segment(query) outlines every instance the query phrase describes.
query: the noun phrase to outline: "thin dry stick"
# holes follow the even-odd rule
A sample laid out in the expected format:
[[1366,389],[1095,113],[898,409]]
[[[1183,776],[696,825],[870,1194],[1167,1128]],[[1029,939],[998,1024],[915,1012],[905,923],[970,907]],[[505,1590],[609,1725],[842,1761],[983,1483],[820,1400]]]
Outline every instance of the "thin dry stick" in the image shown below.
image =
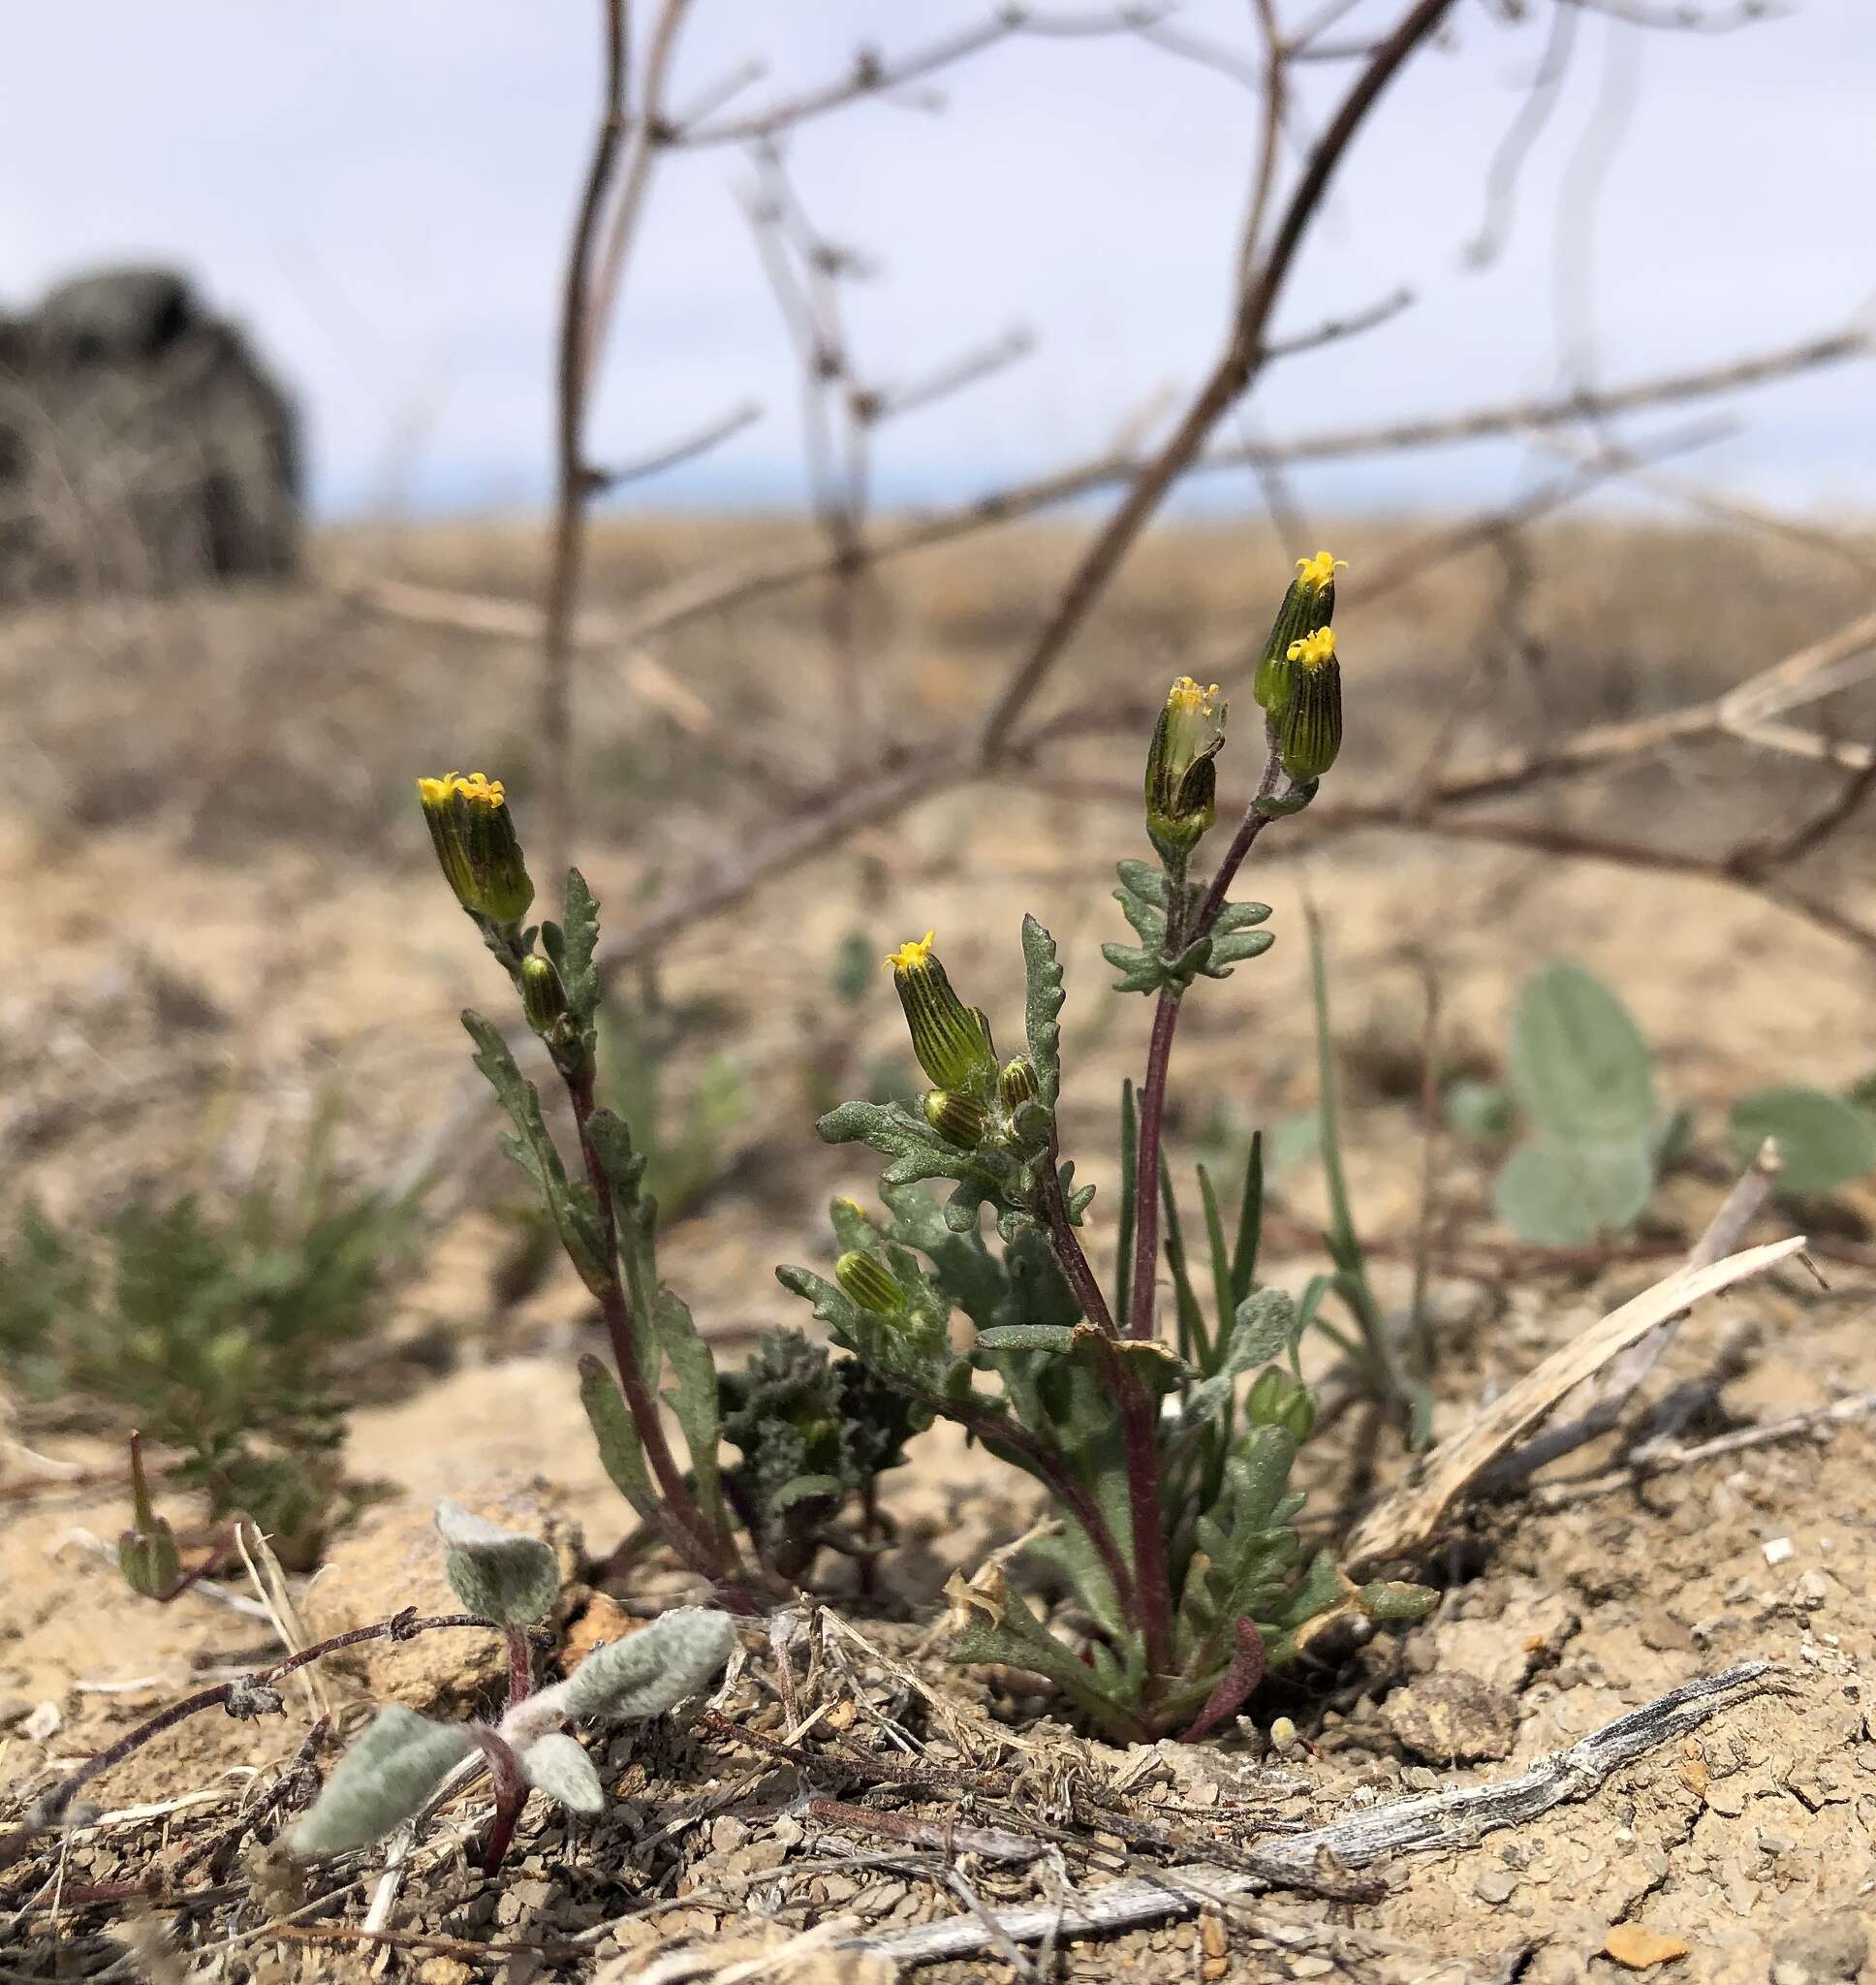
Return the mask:
[[1531,1498],[1536,1507],[1549,1510],[1624,1489],[1631,1489],[1654,1474],[1686,1468],[1721,1457],[1819,1433],[1876,1413],[1876,1389],[1852,1394],[1828,1404],[1780,1419],[1738,1429],[1690,1446],[1644,1444],[1623,1465],[1589,1478],[1537,1487]]
[[[1479,1479],[1475,1492],[1486,1495],[1528,1479],[1533,1472],[1611,1430],[1629,1399],[1658,1364],[1687,1312],[1672,1316],[1595,1373],[1561,1406],[1569,1415],[1564,1424],[1548,1427],[1511,1451]],[[1689,1252],[1684,1270],[1697,1273],[1735,1251],[1771,1196],[1781,1168],[1774,1139],[1767,1138]]]
[[[1375,1807],[1316,1830],[1261,1845],[1256,1852],[1267,1874],[1200,1862],[1115,1883],[1072,1904],[1003,1912],[996,1918],[1000,1938],[1031,1943],[1052,1934],[1084,1938],[1189,1913],[1208,1902],[1254,1894],[1330,1866],[1359,1870],[1396,1852],[1459,1851],[1498,1828],[1529,1824],[1564,1804],[1583,1801],[1599,1790],[1617,1770],[1683,1737],[1768,1686],[1769,1664],[1750,1660],[1681,1687],[1625,1715],[1515,1779]],[[992,1945],[991,1934],[974,1912],[891,1937],[854,1939],[852,1947],[879,1952],[900,1965],[918,1965],[975,1955]]]
[[[1456,444],[1675,403],[1863,357],[1869,340],[1859,331],[1828,336],[1717,366],[1645,379],[1612,391],[1516,402],[1451,417],[1430,417],[1385,426],[1337,430],[1215,450],[1188,464],[1183,474],[1214,473]],[[688,575],[645,598],[625,615],[583,615],[575,631],[582,645],[630,645],[831,574],[837,565],[829,551],[788,548],[722,568]],[[907,519],[877,529],[859,550],[868,564],[878,564],[1054,508],[1139,477],[1146,463],[1128,446],[1025,483],[1013,485],[937,516]],[[539,636],[540,614],[526,605],[373,578],[350,586],[347,599],[368,611],[494,638]],[[1360,315],[1292,338],[1266,341],[1266,362],[1372,327]]]
[[1579,1385],[1662,1323],[1698,1302],[1802,1252],[1802,1236],[1740,1251],[1695,1272],[1683,1268],[1617,1308],[1552,1353],[1425,1458],[1415,1479],[1391,1494],[1360,1520],[1346,1543],[1344,1555],[1352,1568],[1414,1560],[1433,1543],[1454,1503],[1469,1495],[1491,1467]]
[[979,736],[979,754],[987,764],[1004,752],[1014,726],[1079,628],[1141,530],[1180,474],[1196,459],[1219,420],[1245,394],[1261,369],[1263,337],[1307,229],[1350,142],[1387,84],[1452,8],[1453,0],[1417,0],[1351,88],[1312,154],[1256,275],[1244,284],[1228,346],[1170,438],[1130,486],[1125,497],[1080,559],[1044,628],[996,699]]
[[544,810],[548,873],[559,874],[571,858],[574,828],[574,617],[578,587],[589,488],[583,457],[583,430],[589,385],[588,327],[590,271],[597,232],[626,126],[627,25],[624,0],[605,0],[605,76],[601,114],[578,208],[563,282],[558,346],[555,414],[556,493],[551,553],[542,631],[541,744],[547,774]]

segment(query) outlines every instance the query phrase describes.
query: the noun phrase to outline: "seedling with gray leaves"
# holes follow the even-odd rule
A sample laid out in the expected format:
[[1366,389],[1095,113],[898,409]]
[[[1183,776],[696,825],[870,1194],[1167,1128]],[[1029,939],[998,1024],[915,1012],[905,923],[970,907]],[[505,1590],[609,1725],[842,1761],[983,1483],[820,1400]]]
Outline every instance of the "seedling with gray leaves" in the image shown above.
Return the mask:
[[[1577,1245],[1630,1232],[1644,1215],[1663,1173],[1687,1148],[1695,1126],[1690,1110],[1665,1107],[1658,1096],[1654,1051],[1616,993],[1583,966],[1557,961],[1526,979],[1513,1013],[1506,1086],[1456,1082],[1446,1092],[1446,1115],[1454,1128],[1484,1143],[1516,1137],[1496,1178],[1496,1214],[1522,1239],[1539,1245]],[[1785,1084],[1744,1094],[1732,1105],[1725,1131],[1730,1155],[1749,1163],[1767,1137],[1776,1141],[1782,1189],[1798,1197],[1824,1197],[1876,1169],[1876,1113],[1857,1095]]]
[[627,1638],[599,1647],[563,1683],[536,1690],[530,1632],[550,1611],[561,1582],[553,1551],[538,1538],[506,1528],[444,1499],[435,1514],[447,1577],[461,1604],[503,1629],[509,1651],[509,1689],[504,1711],[494,1723],[442,1723],[395,1704],[381,1710],[337,1766],[290,1839],[295,1853],[307,1858],[367,1846],[422,1814],[464,1761],[480,1750],[494,1782],[495,1815],[482,1862],[486,1874],[499,1871],[530,1793],[537,1790],[578,1815],[591,1817],[604,1810],[605,1792],[592,1760],[565,1725],[615,1723],[656,1716],[704,1687],[728,1659],[735,1632],[726,1614],[696,1608],[673,1609]]

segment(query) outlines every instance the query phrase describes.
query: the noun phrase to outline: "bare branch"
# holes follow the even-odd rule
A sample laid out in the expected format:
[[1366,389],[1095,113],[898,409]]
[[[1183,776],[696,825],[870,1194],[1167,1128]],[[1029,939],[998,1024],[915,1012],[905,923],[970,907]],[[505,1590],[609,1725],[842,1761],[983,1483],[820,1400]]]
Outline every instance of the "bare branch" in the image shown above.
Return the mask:
[[[1453,1852],[1465,1849],[1496,1829],[1532,1823],[1559,1806],[1592,1797],[1621,1768],[1685,1737],[1717,1715],[1736,1707],[1769,1685],[1770,1664],[1754,1660],[1690,1683],[1624,1715],[1514,1779],[1385,1803],[1351,1814],[1329,1825],[1263,1844],[1255,1857],[1270,1866],[1267,1874],[1204,1862],[1173,1867],[1119,1881],[1065,1904],[998,1912],[992,1929],[976,1910],[886,1938],[854,1938],[850,1947],[881,1953],[898,1965],[913,1966],[969,1957],[1006,1943],[1095,1936],[1184,1914],[1280,1885],[1286,1873],[1300,1875],[1327,1866],[1359,1870],[1396,1852]],[[1255,1934],[1284,1938],[1283,1929],[1259,1923]]]
[[1181,473],[1196,459],[1220,418],[1246,393],[1261,368],[1259,347],[1305,233],[1350,142],[1384,89],[1421,42],[1441,23],[1454,0],[1416,0],[1380,51],[1354,82],[1306,165],[1257,274],[1244,288],[1227,347],[1172,436],[1134,480],[1122,501],[1079,561],[1038,638],[1011,675],[979,732],[979,751],[987,763],[1005,748],[1016,722],[1077,633],[1149,518]]
[[[1374,330],[1410,308],[1415,300],[1413,289],[1404,286],[1363,309],[1342,317],[1329,318],[1307,331],[1266,341],[1261,350],[1264,361],[1272,361],[1298,356]],[[1252,452],[1268,457],[1274,451],[1266,449]]]
[[1717,8],[1705,8],[1693,4],[1651,6],[1641,0],[1558,0],[1558,6],[1598,13],[1628,24],[1648,29],[1715,35],[1787,16],[1795,10],[1768,0],[1737,0],[1737,4]]
[[908,384],[866,391],[859,414],[873,425],[926,407],[993,375],[1031,355],[1035,349],[1034,334],[1024,327],[1015,326],[994,340]]
[[545,803],[549,873],[566,866],[573,834],[573,624],[582,549],[586,491],[581,434],[588,396],[590,347],[587,341],[590,269],[598,226],[625,130],[627,26],[624,0],[607,0],[605,22],[605,76],[601,113],[578,210],[563,281],[556,396],[556,500],[551,557],[543,623],[543,666],[540,717],[542,756],[547,773]]
[[714,123],[667,125],[660,130],[662,142],[695,148],[720,144],[759,142],[861,98],[889,96],[1015,37],[1086,38],[1140,32],[1172,12],[1171,7],[1139,6],[1079,15],[1045,16],[1019,5],[1008,5],[983,22],[891,58],[870,47],[861,47],[845,74],[743,117]]
[[751,400],[738,405],[703,427],[656,452],[630,462],[607,468],[590,468],[585,472],[589,492],[606,494],[633,482],[644,480],[701,457],[737,435],[764,418],[761,403]]

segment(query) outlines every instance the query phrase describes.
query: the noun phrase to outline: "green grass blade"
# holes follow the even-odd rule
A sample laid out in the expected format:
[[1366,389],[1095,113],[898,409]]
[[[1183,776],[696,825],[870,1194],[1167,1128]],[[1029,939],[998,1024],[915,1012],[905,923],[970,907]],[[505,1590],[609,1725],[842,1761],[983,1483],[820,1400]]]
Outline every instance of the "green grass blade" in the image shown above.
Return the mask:
[[1179,1356],[1208,1370],[1212,1353],[1204,1316],[1189,1275],[1180,1218],[1169,1170],[1162,1157],[1159,1182],[1164,1212],[1164,1250],[1175,1286]]
[[1235,1314],[1235,1308],[1252,1291],[1260,1247],[1264,1191],[1263,1131],[1253,1132],[1246,1165],[1237,1230],[1232,1261],[1231,1301],[1226,1313]]
[[1235,1304],[1233,1295],[1233,1274],[1217,1194],[1206,1167],[1201,1162],[1196,1169],[1205,1221],[1211,1267],[1214,1302],[1213,1313],[1217,1326],[1216,1343],[1222,1345],[1225,1339],[1225,1319],[1235,1315]]

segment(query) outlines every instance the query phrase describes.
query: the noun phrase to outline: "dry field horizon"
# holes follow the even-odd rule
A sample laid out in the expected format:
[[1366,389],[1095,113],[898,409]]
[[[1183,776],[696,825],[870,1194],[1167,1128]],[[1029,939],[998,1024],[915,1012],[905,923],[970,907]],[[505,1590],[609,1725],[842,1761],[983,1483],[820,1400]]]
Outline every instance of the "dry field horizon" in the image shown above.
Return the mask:
[[[542,526],[454,522],[324,528],[294,584],[32,608],[0,623],[0,715],[10,745],[0,841],[16,937],[0,995],[0,1211],[93,1222],[142,1190],[226,1198],[329,1109],[346,1176],[391,1183],[433,1170],[417,1272],[353,1372],[349,1469],[379,1492],[301,1601],[315,1628],[379,1616],[417,1591],[430,1497],[548,1516],[602,1559],[629,1528],[584,1436],[573,1360],[601,1338],[572,1273],[516,1269],[516,1202],[454,1015],[504,989],[435,871],[411,781],[457,766],[505,779],[525,844],[544,772],[535,743],[537,644],[387,614],[379,583],[529,604],[538,599]],[[1781,1080],[1844,1089],[1876,1071],[1872,952],[1830,923],[1876,926],[1876,839],[1856,821],[1763,880],[1676,867],[1791,835],[1842,774],[1707,735],[1401,820],[1443,772],[1709,700],[1868,612],[1876,525],[1774,534],[1624,518],[1564,520],[1446,552],[1442,520],[1334,521],[1316,534],[1349,562],[1338,603],[1348,742],[1322,795],[1345,819],[1271,831],[1238,891],[1272,904],[1275,950],[1194,997],[1169,1129],[1174,1173],[1306,1117],[1317,1095],[1302,908],[1316,906],[1329,941],[1351,1193],[1388,1302],[1405,1303],[1423,1215],[1423,999],[1438,982],[1443,1073],[1499,1077],[1516,989],[1542,962],[1576,959],[1614,987],[1655,1047],[1664,1096],[1693,1111],[1693,1140],[1627,1245],[1531,1250],[1494,1222],[1486,1159],[1450,1134],[1435,1147],[1430,1307],[1440,1348],[1436,1437],[1686,1251],[1737,1169],[1723,1131],[1732,1098]],[[1266,1759],[1249,1740],[1167,1770],[1160,1816],[1186,1824],[1222,1800],[1307,1825],[1379,1796],[1511,1774],[1675,1685],[1747,1658],[1778,1664],[1778,1687],[1531,1830],[1507,1829],[1471,1855],[1404,1857],[1371,1905],[1267,1895],[1207,1976],[1612,1978],[1607,1934],[1629,1922],[1686,1945],[1662,1978],[1812,1985],[1865,1976],[1876,1819],[1876,1434],[1866,1417],[1618,1488],[1491,1509],[1444,1561],[1436,1616],[1296,1695],[1319,1754]],[[1175,675],[1223,683],[1235,707],[1220,797],[1242,803],[1259,758],[1248,668],[1296,552],[1260,520],[1170,523],[1145,536],[1038,703],[1057,746],[860,826],[627,966],[674,1123],[713,1083],[723,1095],[662,1261],[726,1359],[762,1328],[808,1322],[772,1266],[828,1263],[827,1198],[874,1192],[865,1156],[814,1139],[827,1090],[906,1063],[889,980],[845,1005],[832,989],[844,945],[884,951],[933,927],[965,996],[1015,1017],[1023,911],[1051,927],[1068,963],[1064,1143],[1098,1188],[1089,1245],[1104,1270],[1113,1245],[1110,1149],[1118,1086],[1144,1055],[1145,1006],[1108,992],[1113,862],[1141,851],[1137,790],[1149,714]],[[884,565],[856,590],[860,696],[836,711],[820,590],[804,585],[639,645],[580,653],[577,854],[614,934],[725,872],[816,790],[954,746],[1044,616],[1080,541],[1073,524],[1023,526]],[[942,1885],[829,1870],[767,1896],[802,1839],[790,1781],[735,1802],[752,1761],[683,1741],[641,1755],[619,1740],[637,1834],[601,1854],[529,1813],[516,1904],[438,1848],[401,1919],[421,1942],[386,1962],[428,1985],[496,1974],[460,1940],[536,1938],[535,1975],[587,1975],[558,1945],[669,1877],[672,1906],[593,1941],[593,1956],[649,1959],[689,1935],[762,1941],[831,1911],[900,1929],[957,1907]],[[252,1649],[259,1625],[195,1594],[159,1609],[126,1592],[102,1548],[124,1520],[116,1447],[92,1416],[9,1402],[0,1377],[0,1785],[28,1788]],[[1790,1267],[1696,1310],[1639,1408],[1689,1441],[1876,1389],[1876,1181],[1809,1208],[1773,1205],[1750,1239],[1810,1228],[1829,1289]],[[870,1603],[839,1573],[830,1597],[990,1746],[1016,1745],[1009,1688],[917,1653],[947,1578],[1020,1533],[1035,1505],[979,1453],[937,1437],[887,1490],[909,1546]],[[113,1812],[178,1799],[175,1843],[229,1821],[251,1767],[272,1784],[308,1722],[296,1698],[290,1723],[203,1717],[129,1761],[103,1794]],[[811,534],[791,519],[596,519],[581,610],[619,614],[670,578]],[[1413,1686],[1454,1670],[1479,1677],[1513,1717],[1505,1744],[1453,1769],[1413,1739]],[[1063,1977],[1190,1977],[1218,1955],[1191,1919],[1062,1949]],[[1297,1289],[1321,1254],[1322,1170],[1299,1145],[1273,1169],[1271,1278]],[[1396,1437],[1351,1410],[1315,1460],[1313,1512],[1408,1474]],[[423,1646],[374,1659],[369,1683],[414,1704],[479,1686],[471,1657]],[[153,1835],[136,1818],[72,1836],[59,1877],[76,1887],[128,1878]],[[1805,709],[1827,739],[1876,737],[1876,691],[1860,683]],[[96,1970],[102,1928],[79,1910],[24,1952]],[[371,1953],[306,1941],[270,1976],[361,1976]],[[695,1805],[676,1875],[644,1842],[669,1799]],[[362,1677],[332,1671],[327,1707],[363,1701]],[[1564,1466],[1594,1477],[1618,1452],[1606,1440]],[[1630,850],[1621,861],[1572,854],[1586,837]]]

